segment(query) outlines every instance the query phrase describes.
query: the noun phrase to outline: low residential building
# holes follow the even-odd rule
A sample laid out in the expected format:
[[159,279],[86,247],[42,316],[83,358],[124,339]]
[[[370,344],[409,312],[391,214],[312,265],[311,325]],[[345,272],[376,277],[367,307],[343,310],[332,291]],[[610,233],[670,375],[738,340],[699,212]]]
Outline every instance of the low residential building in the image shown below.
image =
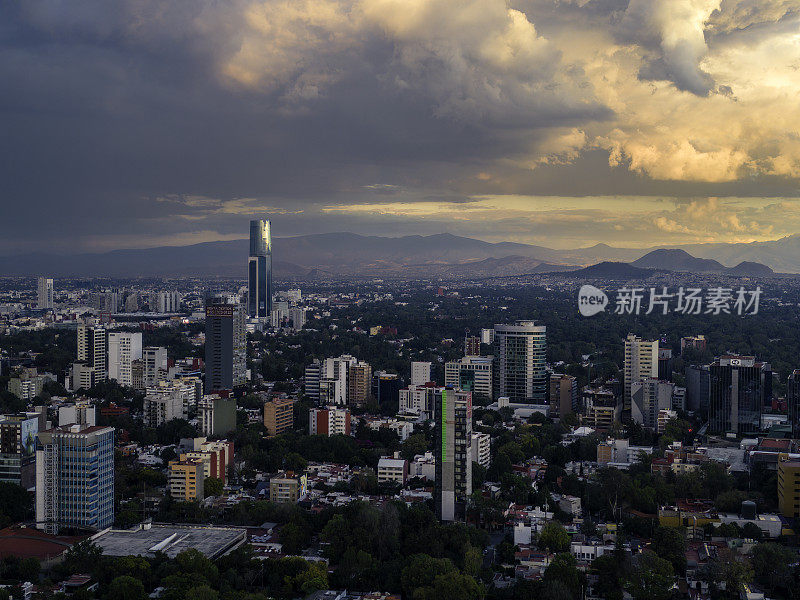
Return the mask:
[[409,476],[412,478],[417,477],[431,481],[435,481],[435,472],[436,468],[435,461],[435,457],[432,452],[427,452],[423,455],[416,455],[409,469]]
[[299,475],[289,472],[281,472],[271,478],[269,482],[269,498],[272,503],[295,503],[302,499],[307,493],[307,479],[306,475]]
[[488,469],[491,461],[491,437],[488,433],[472,432],[471,445],[472,462],[476,462],[483,467]]
[[351,417],[349,409],[330,406],[322,409],[313,408],[309,410],[309,435],[351,435]]
[[267,435],[271,437],[292,431],[294,423],[294,406],[295,400],[287,397],[278,397],[264,403],[264,425],[267,430]]
[[183,455],[180,460],[170,461],[169,466],[168,485],[170,494],[173,499],[185,501],[192,501],[204,499],[204,488],[203,486],[205,477],[204,466],[204,462],[201,460],[190,459]]
[[397,483],[404,486],[408,478],[409,471],[408,462],[400,457],[399,453],[396,452],[393,457],[383,457],[379,459],[377,470],[377,477],[378,483]]
[[653,447],[637,446],[630,445],[628,439],[614,439],[610,438],[599,443],[597,447],[597,462],[601,464],[613,464],[619,466],[626,466],[640,461],[640,454],[653,454]]

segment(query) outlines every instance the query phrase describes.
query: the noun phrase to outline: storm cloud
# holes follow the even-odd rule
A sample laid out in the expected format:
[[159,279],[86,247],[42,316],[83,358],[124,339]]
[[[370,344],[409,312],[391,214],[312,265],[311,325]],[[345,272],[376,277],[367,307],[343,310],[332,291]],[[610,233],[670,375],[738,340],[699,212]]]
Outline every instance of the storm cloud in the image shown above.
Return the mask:
[[[794,0],[705,0],[281,0],[87,1],[32,0],[0,4],[0,207],[5,227],[0,253],[46,250],[84,250],[185,243],[243,237],[249,217],[269,215],[282,235],[339,230],[387,234],[451,232],[560,245],[577,240],[614,242],[631,213],[647,221],[642,227],[664,240],[757,239],[793,233],[797,221],[773,222],[763,211],[780,210],[794,216],[800,170],[800,13]],[[563,213],[536,213],[544,198],[562,198]],[[610,227],[597,228],[567,207],[578,206],[585,216],[603,214]],[[708,222],[700,229],[686,215],[701,206]],[[658,197],[675,204],[669,211],[651,209]],[[521,201],[530,220],[517,221]],[[726,213],[740,217],[735,228]]]

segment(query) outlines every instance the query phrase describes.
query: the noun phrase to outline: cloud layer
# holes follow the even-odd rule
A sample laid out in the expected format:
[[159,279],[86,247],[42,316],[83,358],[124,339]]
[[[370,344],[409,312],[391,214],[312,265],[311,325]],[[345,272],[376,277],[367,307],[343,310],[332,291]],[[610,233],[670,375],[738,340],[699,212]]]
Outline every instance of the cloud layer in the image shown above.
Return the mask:
[[[243,220],[267,213],[285,233],[362,228],[382,234],[458,226],[486,237],[549,241],[516,210],[547,221],[551,246],[580,238],[613,242],[636,215],[640,229],[667,241],[764,238],[792,227],[800,168],[800,7],[795,0],[302,0],[83,1],[31,0],[0,5],[0,117],[6,126],[0,142],[0,202],[9,224],[0,252],[8,253],[36,248],[98,248],[231,238],[244,231]],[[560,198],[579,209],[541,213],[541,198]],[[478,211],[488,198],[504,199],[515,207]],[[674,209],[650,210],[657,198],[667,198]],[[607,231],[591,225],[598,214],[609,224]],[[784,211],[788,217],[782,225],[769,212]],[[715,198],[749,198],[732,203]]]

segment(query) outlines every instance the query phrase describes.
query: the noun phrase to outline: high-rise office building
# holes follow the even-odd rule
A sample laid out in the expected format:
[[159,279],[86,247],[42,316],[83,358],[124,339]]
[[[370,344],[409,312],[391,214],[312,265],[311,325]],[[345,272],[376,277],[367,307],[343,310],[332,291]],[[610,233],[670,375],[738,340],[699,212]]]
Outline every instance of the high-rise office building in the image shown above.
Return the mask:
[[542,404],[546,403],[548,377],[546,370],[546,326],[538,325],[533,321],[518,321],[514,324],[496,324],[494,328],[495,334],[494,344],[496,349],[494,374],[495,382],[495,397],[508,397],[511,402]]
[[94,368],[94,375],[95,381],[103,381],[107,379],[108,368],[107,357],[107,331],[101,327],[88,327],[84,325],[80,325],[77,330],[77,349],[78,361],[83,363],[87,366]]
[[791,425],[792,433],[791,437],[794,439],[800,438],[800,369],[796,369],[789,375],[787,383],[787,403],[789,423]]
[[248,313],[251,318],[266,318],[272,315],[272,258],[271,235],[271,221],[258,219],[250,221],[250,246],[248,264]]
[[108,332],[107,342],[108,352],[108,378],[115,380],[121,385],[131,387],[133,386],[132,361],[142,359],[142,332]]
[[205,390],[207,394],[220,390],[228,390],[246,383],[246,331],[245,312],[237,297],[221,295],[209,298],[206,303],[205,374]]
[[86,426],[75,424],[39,432],[39,442],[36,460],[36,518],[38,526],[53,533],[63,526],[83,526],[101,529],[110,526],[114,520],[114,427]]
[[578,383],[575,377],[564,374],[551,374],[549,378],[549,388],[550,410],[551,414],[560,418],[564,418],[568,413],[577,413],[579,406]]
[[772,377],[771,368],[768,363],[758,362],[751,356],[726,355],[719,358],[710,367],[709,432],[718,434],[731,433],[738,435],[750,435],[760,431],[762,410],[764,405],[772,400]]
[[492,370],[493,356],[466,356],[458,360],[447,362],[445,366],[445,386],[480,394],[490,400],[492,399]]
[[629,334],[625,340],[624,359],[624,379],[623,402],[623,412],[629,417],[631,413],[632,387],[634,383],[650,377],[658,377],[658,356],[659,344],[658,340],[652,341],[643,340],[633,334]]
[[374,374],[373,383],[373,395],[381,407],[399,407],[399,395],[401,384],[399,377],[396,373],[391,373],[383,371],[379,371]]
[[52,278],[40,277],[38,279],[37,294],[37,309],[50,309],[54,308],[54,287]]
[[431,376],[431,362],[416,361],[412,361],[411,366],[411,385],[416,386],[420,386],[432,381]]
[[671,410],[674,384],[654,377],[648,377],[631,384],[631,417],[633,421],[653,430],[657,428],[658,415],[661,410]]
[[435,483],[435,502],[437,515],[441,521],[451,521],[463,517],[466,503],[472,492],[472,393],[443,388],[437,391],[435,401],[436,440],[435,449],[436,468]]

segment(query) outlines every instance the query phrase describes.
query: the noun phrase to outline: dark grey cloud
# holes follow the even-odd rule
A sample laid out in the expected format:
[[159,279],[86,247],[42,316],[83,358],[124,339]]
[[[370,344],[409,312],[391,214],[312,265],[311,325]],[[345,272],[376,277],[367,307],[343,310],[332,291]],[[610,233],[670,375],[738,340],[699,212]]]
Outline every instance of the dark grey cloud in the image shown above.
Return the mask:
[[[576,61],[561,38],[571,31],[608,31],[609,42],[634,42],[643,78],[668,80],[699,95],[718,83],[705,80],[698,62],[704,48],[664,45],[652,3],[639,2],[639,33],[632,35],[631,5],[620,0],[559,1],[521,0],[508,9],[504,2],[415,1],[402,11],[391,1],[298,0],[295,4],[256,0],[158,2],[154,0],[85,1],[31,0],[0,4],[0,206],[5,227],[0,252],[114,247],[116,235],[123,245],[186,241],[237,235],[250,215],[269,212],[286,234],[364,228],[379,233],[409,233],[401,228],[432,227],[413,220],[362,219],[324,212],[328,204],[365,204],[380,196],[400,201],[469,203],[477,194],[786,195],[796,192],[796,179],[762,174],[709,183],[662,177],[639,166],[627,127],[629,116],[603,90],[591,56]],[[770,12],[742,1],[713,17],[716,44],[751,27],[784,26],[792,6],[772,5]],[[609,154],[622,147],[618,167],[609,167]]]

